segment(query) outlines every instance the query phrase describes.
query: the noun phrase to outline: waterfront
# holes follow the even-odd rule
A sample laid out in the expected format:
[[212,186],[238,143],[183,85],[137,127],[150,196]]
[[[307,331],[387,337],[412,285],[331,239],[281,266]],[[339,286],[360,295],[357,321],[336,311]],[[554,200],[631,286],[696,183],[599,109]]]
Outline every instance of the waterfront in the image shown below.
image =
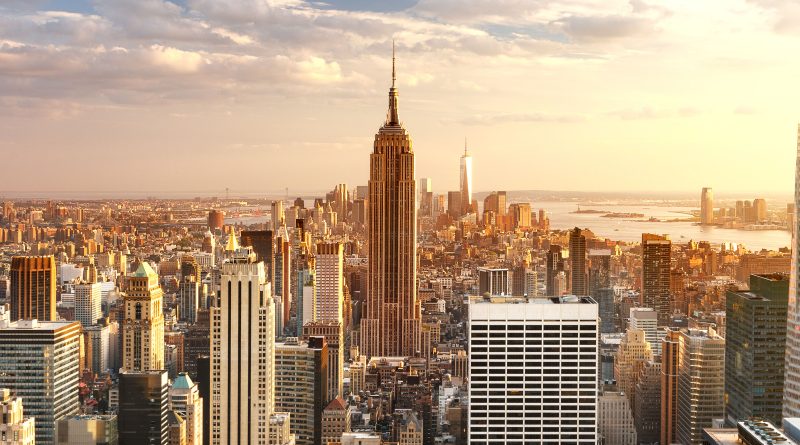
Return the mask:
[[736,229],[728,229],[712,226],[700,226],[693,222],[659,222],[641,221],[652,217],[663,220],[687,218],[692,210],[697,210],[697,207],[671,207],[652,205],[616,205],[612,203],[594,204],[580,204],[580,208],[586,210],[590,209],[621,213],[640,213],[646,216],[634,220],[602,217],[603,213],[571,213],[578,209],[578,203],[572,202],[532,202],[532,209],[544,208],[548,212],[551,222],[551,229],[570,229],[574,227],[587,228],[591,230],[598,236],[615,240],[631,242],[640,241],[642,233],[668,234],[675,243],[684,243],[690,240],[707,241],[716,244],[727,242],[741,244],[750,250],[770,249],[774,250],[791,245],[791,233],[784,230],[768,230],[752,231]]

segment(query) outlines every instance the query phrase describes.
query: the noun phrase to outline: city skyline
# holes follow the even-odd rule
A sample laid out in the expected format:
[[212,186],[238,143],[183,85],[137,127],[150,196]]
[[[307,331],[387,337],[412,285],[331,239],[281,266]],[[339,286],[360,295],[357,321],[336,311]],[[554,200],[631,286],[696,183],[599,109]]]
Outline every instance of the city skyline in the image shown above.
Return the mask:
[[[337,1],[326,4],[289,1],[274,3],[234,2],[224,11],[205,1],[96,2],[74,1],[11,2],[0,8],[4,24],[0,33],[0,99],[5,106],[0,147],[8,161],[25,166],[6,173],[14,191],[118,189],[119,155],[129,168],[147,168],[151,176],[135,185],[143,194],[174,190],[225,190],[315,189],[328,182],[365,183],[370,132],[384,104],[378,99],[392,38],[397,41],[399,84],[405,91],[406,122],[422,150],[417,163],[418,177],[434,177],[434,190],[458,189],[457,159],[465,135],[475,158],[474,190],[507,189],[602,189],[696,190],[704,186],[733,191],[758,187],[767,192],[789,191],[792,171],[789,131],[797,117],[792,108],[791,63],[776,55],[791,53],[800,43],[791,31],[795,15],[789,3],[763,2],[652,5],[644,2],[524,4],[479,2],[458,7],[439,1],[399,2],[389,12],[363,2]],[[329,163],[304,162],[304,175],[290,174],[288,169],[272,169],[267,181],[259,172],[271,165],[295,163],[298,156],[312,159],[325,155]],[[238,165],[240,174],[209,177],[195,172],[218,169],[233,156],[252,160]],[[563,163],[565,151],[586,161],[566,171],[535,166]],[[740,88],[752,77],[771,81],[753,90]],[[687,168],[691,171],[677,186],[670,175]],[[93,171],[88,177],[67,174],[71,166]],[[34,171],[29,156],[50,159]],[[644,168],[657,159],[660,169]],[[759,51],[764,45],[776,48],[775,52]],[[606,175],[617,168],[627,175]],[[702,34],[703,45],[692,44]]]

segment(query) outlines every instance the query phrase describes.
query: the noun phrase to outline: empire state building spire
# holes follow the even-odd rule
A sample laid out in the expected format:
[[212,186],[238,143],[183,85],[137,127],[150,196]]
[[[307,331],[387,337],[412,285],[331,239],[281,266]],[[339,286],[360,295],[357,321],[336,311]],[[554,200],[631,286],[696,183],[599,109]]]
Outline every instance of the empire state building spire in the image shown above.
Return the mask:
[[392,61],[392,84],[389,93],[389,108],[385,126],[399,126],[400,124],[398,114],[398,93],[395,85],[396,79],[395,56],[395,47],[394,40],[392,50],[393,54]]

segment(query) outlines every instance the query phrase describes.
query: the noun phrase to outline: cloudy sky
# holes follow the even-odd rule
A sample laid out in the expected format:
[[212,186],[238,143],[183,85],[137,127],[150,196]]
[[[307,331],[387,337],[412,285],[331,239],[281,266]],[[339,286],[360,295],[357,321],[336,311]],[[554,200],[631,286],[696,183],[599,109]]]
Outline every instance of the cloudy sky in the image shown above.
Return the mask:
[[325,190],[337,183],[366,184],[372,140],[385,115],[390,80],[392,39],[396,39],[401,118],[413,137],[418,177],[430,176],[437,191],[457,188],[458,160],[466,136],[474,157],[476,190],[509,189],[677,191],[691,190],[788,192],[792,191],[800,90],[800,7],[793,0],[472,0],[334,0],[315,2],[296,0],[2,0],[0,10],[0,195],[23,191],[69,191],[208,192],[252,192]]

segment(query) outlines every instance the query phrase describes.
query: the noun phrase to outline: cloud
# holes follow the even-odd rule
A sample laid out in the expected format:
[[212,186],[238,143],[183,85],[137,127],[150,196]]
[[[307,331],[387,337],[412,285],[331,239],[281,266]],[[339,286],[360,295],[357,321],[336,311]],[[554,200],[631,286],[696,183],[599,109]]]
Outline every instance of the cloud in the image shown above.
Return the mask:
[[509,113],[487,114],[478,114],[463,118],[456,122],[467,125],[494,125],[512,123],[573,123],[585,121],[586,117],[582,115],[555,115],[544,113],[532,112],[534,113]]
[[205,60],[201,54],[189,51],[185,51],[175,48],[158,45],[152,45],[149,48],[150,61],[157,66],[162,66],[180,73],[190,73],[197,72],[203,63],[211,63]]
[[652,31],[652,24],[649,19],[637,17],[615,16],[568,16],[553,23],[556,26],[572,39],[581,42],[589,42],[618,39],[642,34],[648,31]]
[[687,106],[676,109],[656,108],[649,106],[645,106],[638,108],[630,108],[615,110],[606,113],[606,115],[616,117],[625,120],[640,120],[661,119],[681,117],[687,118],[701,114],[702,111],[694,107]]

